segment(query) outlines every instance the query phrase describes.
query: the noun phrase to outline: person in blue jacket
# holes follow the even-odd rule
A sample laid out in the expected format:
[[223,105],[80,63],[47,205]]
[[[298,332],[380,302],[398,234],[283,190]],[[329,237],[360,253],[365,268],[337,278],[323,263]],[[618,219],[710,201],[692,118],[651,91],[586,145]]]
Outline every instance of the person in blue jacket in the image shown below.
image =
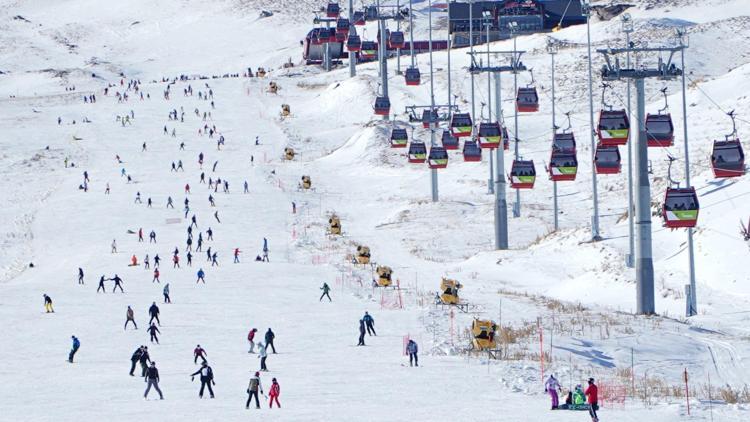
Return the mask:
[[80,343],[79,339],[75,336],[74,335],[70,338],[72,338],[72,348],[69,354],[68,361],[71,363],[73,363],[74,356],[80,347]]
[[197,278],[198,276],[196,283],[200,282],[198,281],[203,281],[204,285],[205,284],[205,280],[204,278],[205,274],[201,267],[197,273]]
[[406,349],[409,356],[410,366],[417,366],[418,368],[418,348],[417,343],[413,340],[410,339],[407,345]]
[[367,329],[368,335],[372,336],[373,335],[377,335],[374,328],[374,320],[371,315],[370,316],[368,312],[365,312],[365,314],[362,319],[365,323]]

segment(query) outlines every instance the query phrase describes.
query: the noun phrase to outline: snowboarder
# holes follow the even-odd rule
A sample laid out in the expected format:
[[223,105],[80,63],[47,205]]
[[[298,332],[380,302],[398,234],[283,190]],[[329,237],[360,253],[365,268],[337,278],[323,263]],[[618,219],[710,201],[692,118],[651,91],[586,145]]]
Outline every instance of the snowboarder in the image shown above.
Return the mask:
[[144,346],[141,345],[132,355],[131,358],[131,368],[129,372],[129,376],[134,376],[134,373],[136,366],[144,352]]
[[200,374],[201,387],[199,393],[199,398],[203,398],[203,393],[206,386],[208,387],[209,393],[211,398],[214,398],[214,394],[211,385],[215,385],[213,378],[213,374],[212,369],[205,360],[204,360],[200,369],[192,374],[191,375],[191,381],[194,380],[194,376]]
[[152,386],[159,393],[160,401],[164,399],[162,392],[159,387],[159,375],[158,370],[155,365],[156,363],[152,361],[150,366],[146,372],[146,374],[144,382],[147,382],[147,387],[144,393],[144,399],[147,399],[148,394]]
[[111,279],[110,280],[114,281],[113,293],[115,293],[117,287],[118,289],[118,286],[121,290],[121,293],[125,293],[124,292],[121,282],[122,284],[122,280],[116,273],[115,276]]
[[321,302],[323,297],[328,297],[330,303],[332,300],[329,294],[330,288],[327,284],[327,283],[324,282],[324,285],[319,289],[323,290],[323,293],[319,299]]
[[545,383],[545,391],[550,395],[551,399],[551,410],[556,410],[559,406],[559,402],[558,391],[561,391],[561,387],[557,379],[551,374],[548,379]]
[[198,357],[200,357],[204,363],[207,362],[206,355],[207,357],[207,352],[199,345],[198,344],[194,350],[194,363],[198,363],[197,362]]
[[416,342],[414,340],[410,339],[407,345],[406,349],[409,356],[410,367],[411,366],[413,365],[418,367],[418,346]]
[[196,284],[202,280],[205,285],[205,280],[204,275],[205,277],[205,272],[204,272],[201,267],[197,273],[197,279]]
[[170,292],[169,287],[169,283],[166,283],[163,289],[164,303],[169,303],[171,304]]
[[364,338],[366,332],[364,320],[360,319],[359,322],[359,330],[360,334],[359,339],[357,346],[365,346]]
[[589,378],[588,382],[588,386],[585,392],[586,397],[587,395],[588,402],[590,405],[589,412],[593,422],[598,422],[598,417],[597,412],[598,408],[598,388],[595,383],[593,378]]
[[368,312],[365,312],[363,319],[366,325],[368,335],[373,335],[377,336],[377,335],[374,328],[374,320],[371,315],[370,316]]
[[54,313],[54,312],[53,306],[51,298],[47,295],[43,293],[44,302],[44,306],[47,314],[48,313]]
[[84,273],[83,269],[79,267],[78,272],[78,284],[84,285]]
[[250,404],[253,397],[255,397],[256,409],[260,409],[259,399],[258,395],[259,389],[261,394],[263,394],[263,390],[260,379],[260,372],[255,372],[254,376],[250,379],[248,387],[247,392],[249,396],[246,403],[246,409],[249,409]]
[[73,363],[74,356],[77,352],[80,347],[80,342],[78,338],[74,335],[71,337],[72,341],[72,348],[69,354],[68,361],[69,363]]
[[260,371],[266,371],[268,370],[266,364],[267,355],[267,351],[266,347],[263,343],[259,342],[258,345],[258,356],[260,359]]
[[160,273],[158,268],[155,268],[153,274],[152,284],[154,282],[159,282],[160,284],[160,278],[159,280]]
[[150,317],[149,324],[152,324],[153,320],[156,319],[158,325],[160,326],[160,322],[159,317],[160,311],[157,305],[153,302],[149,309],[149,313]]
[[157,333],[161,334],[158,328],[155,324],[151,323],[150,327],[146,330],[149,332],[150,336],[150,341],[153,343],[155,340],[158,345],[160,343],[156,334]]
[[280,387],[278,383],[276,378],[272,378],[272,385],[269,392],[269,407],[272,408],[273,406],[274,400],[276,403],[278,408],[280,408],[280,404],[278,398],[280,394]]
[[269,346],[273,350],[273,354],[276,354],[275,346],[274,345],[275,333],[269,328],[265,334],[264,338],[265,338],[266,345],[265,346],[267,350]]
[[124,326],[124,330],[126,330],[129,322],[132,322],[136,330],[137,330],[137,325],[134,319],[134,312],[130,306],[127,307],[126,316],[126,322]]
[[252,328],[249,332],[247,337],[249,344],[250,342],[250,347],[248,353],[254,353],[254,346],[255,348],[254,338],[257,331],[257,328]]

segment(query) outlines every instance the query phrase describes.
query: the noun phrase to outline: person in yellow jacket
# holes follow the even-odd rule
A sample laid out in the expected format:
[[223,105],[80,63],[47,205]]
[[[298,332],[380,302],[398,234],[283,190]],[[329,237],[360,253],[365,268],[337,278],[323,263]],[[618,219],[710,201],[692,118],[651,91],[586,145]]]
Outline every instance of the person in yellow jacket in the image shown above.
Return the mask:
[[44,306],[47,314],[48,313],[54,313],[54,311],[51,298],[47,295],[43,293],[44,301]]

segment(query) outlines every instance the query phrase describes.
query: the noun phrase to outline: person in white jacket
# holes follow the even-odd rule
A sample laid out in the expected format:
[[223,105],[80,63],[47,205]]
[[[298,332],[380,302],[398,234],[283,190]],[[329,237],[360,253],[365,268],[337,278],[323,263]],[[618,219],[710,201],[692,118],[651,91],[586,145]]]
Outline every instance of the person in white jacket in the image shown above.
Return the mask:
[[259,342],[258,345],[258,357],[261,359],[260,364],[260,371],[268,371],[266,364],[267,354],[266,349],[266,345],[263,345],[265,344]]
[[560,391],[561,387],[558,381],[554,376],[555,375],[550,375],[548,379],[545,383],[545,391],[550,395],[551,399],[551,409],[554,410],[558,408],[559,404],[558,391]]

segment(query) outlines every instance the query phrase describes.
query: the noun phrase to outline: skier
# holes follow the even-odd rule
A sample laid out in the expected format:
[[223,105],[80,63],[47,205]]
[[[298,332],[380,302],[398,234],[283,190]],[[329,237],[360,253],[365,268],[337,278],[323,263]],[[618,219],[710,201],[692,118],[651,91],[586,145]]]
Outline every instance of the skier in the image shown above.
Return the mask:
[[82,285],[84,284],[84,273],[82,269],[82,268],[79,267],[78,276],[78,283]]
[[160,273],[158,268],[155,268],[153,274],[152,284],[154,282],[159,282],[160,284],[160,278],[159,280]]
[[166,283],[163,289],[164,303],[169,303],[171,304],[170,292],[169,287],[169,283]]
[[296,214],[296,202],[292,202],[292,210],[293,214]]
[[144,269],[150,269],[150,263],[149,256],[147,253],[146,255],[143,262],[144,262]]
[[104,283],[106,280],[104,275],[103,274],[100,278],[97,290],[97,294],[101,288],[103,293],[106,293]]
[[147,387],[144,393],[144,399],[147,399],[148,394],[152,386],[158,392],[160,396],[160,400],[164,399],[162,392],[159,387],[159,375],[158,370],[155,365],[156,363],[152,361],[150,366],[146,372],[144,382],[147,382]]
[[418,348],[417,344],[414,340],[410,339],[407,345],[406,349],[409,356],[410,367],[413,364],[418,367]]
[[267,355],[267,351],[266,347],[263,343],[259,342],[258,345],[258,356],[260,359],[260,371],[266,371],[268,370],[266,364]]
[[234,253],[234,263],[239,263],[239,256],[240,252],[239,248],[235,248]]
[[166,207],[169,208],[169,207],[174,208],[173,201],[171,197],[172,196],[168,197],[167,203]]
[[366,325],[368,335],[373,335],[377,336],[377,335],[374,328],[374,320],[371,315],[370,316],[368,312],[365,312],[363,319]]
[[202,360],[204,364],[208,361],[206,360],[207,352],[199,345],[198,344],[194,350],[194,363],[196,363],[199,356]]
[[254,341],[255,333],[257,332],[257,328],[252,328],[249,332],[247,337],[249,344],[250,342],[250,347],[248,353],[254,353],[254,349],[255,345]]
[[74,356],[80,347],[80,342],[78,338],[74,335],[71,337],[72,341],[72,348],[69,354],[68,361],[69,363],[73,363]]
[[205,272],[204,272],[201,267],[197,273],[197,279],[196,284],[202,280],[205,285],[205,280],[204,275],[205,277]]
[[551,374],[548,379],[545,383],[545,391],[550,395],[551,399],[551,410],[556,410],[559,406],[559,402],[558,391],[561,391],[561,387],[557,379]]
[[264,339],[265,337],[266,347],[267,350],[269,346],[273,349],[273,354],[276,354],[275,346],[274,345],[275,333],[269,328],[265,334]]
[[194,380],[194,376],[200,374],[201,387],[199,393],[199,398],[202,398],[205,387],[207,386],[210,394],[210,398],[214,398],[214,394],[211,385],[216,383],[213,380],[213,375],[212,368],[208,365],[207,361],[204,360],[200,369],[191,375],[191,381]]
[[244,181],[244,193],[249,193],[249,186],[247,181]]
[[148,197],[147,200],[147,206],[148,208],[152,208],[152,206],[153,202],[151,197]]
[[125,293],[121,284],[122,280],[116,273],[115,276],[111,279],[110,280],[114,281],[113,293],[115,293],[117,287],[119,287],[121,289],[121,293]]
[[156,234],[154,230],[152,230],[149,235],[150,241],[149,243],[156,243]]
[[[193,215],[191,219],[191,223],[190,227],[192,227],[194,225],[196,229],[198,228],[197,223],[197,219],[195,215]],[[209,230],[210,232],[210,229]]]
[[588,382],[588,386],[585,392],[586,397],[587,395],[588,402],[590,405],[589,412],[593,422],[598,422],[598,416],[596,412],[598,409],[598,388],[594,382],[594,378],[589,378]]
[[136,197],[134,203],[142,203],[141,199],[141,195],[140,192],[137,192]]
[[179,261],[179,257],[176,253],[174,256],[173,254],[173,268],[180,268]]
[[218,266],[218,253],[216,252],[214,252],[211,257],[211,266]]
[[134,376],[134,372],[137,364],[144,352],[144,346],[141,345],[132,355],[131,358],[131,368],[129,374],[130,376]]
[[149,313],[150,317],[149,324],[152,324],[153,320],[156,319],[158,325],[160,326],[160,322],[159,317],[160,311],[157,305],[153,302],[149,309]]
[[144,238],[143,237],[143,229],[141,228],[139,228],[138,233],[138,243],[143,242]]
[[271,388],[269,392],[269,405],[271,409],[273,406],[274,401],[275,401],[278,407],[279,408],[280,408],[280,404],[278,398],[280,394],[280,387],[278,383],[276,378],[272,378],[272,384]]
[[151,362],[151,361],[147,346],[142,346],[143,350],[141,355],[139,359],[139,361],[141,368],[141,377],[145,377],[147,373],[148,367],[148,363]]
[[186,256],[187,260],[187,264],[188,266],[192,266],[192,259],[193,255],[190,253],[192,252],[188,252]]
[[218,223],[222,223],[221,222],[218,215],[218,210],[214,212],[214,216]]
[[322,301],[323,296],[324,297],[328,297],[330,303],[332,300],[329,294],[330,288],[327,284],[327,283],[324,282],[324,285],[319,289],[323,290],[323,293],[320,298],[319,301]]
[[149,332],[150,336],[150,341],[153,343],[155,340],[158,345],[159,341],[157,336],[156,333],[160,333],[160,332],[156,325],[152,323],[151,323],[150,327],[146,330]]
[[255,372],[254,376],[250,379],[248,387],[247,392],[249,396],[246,403],[246,409],[249,409],[250,404],[253,397],[255,397],[256,409],[260,409],[258,393],[259,389],[261,394],[263,394],[263,390],[260,379],[260,372]]
[[48,313],[54,313],[54,312],[53,306],[51,298],[47,295],[43,293],[44,302],[44,306],[47,314]]
[[129,322],[132,322],[136,330],[137,330],[137,325],[134,319],[134,312],[130,306],[127,307],[126,316],[126,322],[124,326],[124,330],[126,330]]
[[366,333],[364,320],[360,319],[362,320],[359,320],[359,333],[360,331],[359,341],[357,346],[365,346],[364,338]]
[[117,253],[117,248],[116,241],[114,238],[113,241],[111,245],[111,253]]

